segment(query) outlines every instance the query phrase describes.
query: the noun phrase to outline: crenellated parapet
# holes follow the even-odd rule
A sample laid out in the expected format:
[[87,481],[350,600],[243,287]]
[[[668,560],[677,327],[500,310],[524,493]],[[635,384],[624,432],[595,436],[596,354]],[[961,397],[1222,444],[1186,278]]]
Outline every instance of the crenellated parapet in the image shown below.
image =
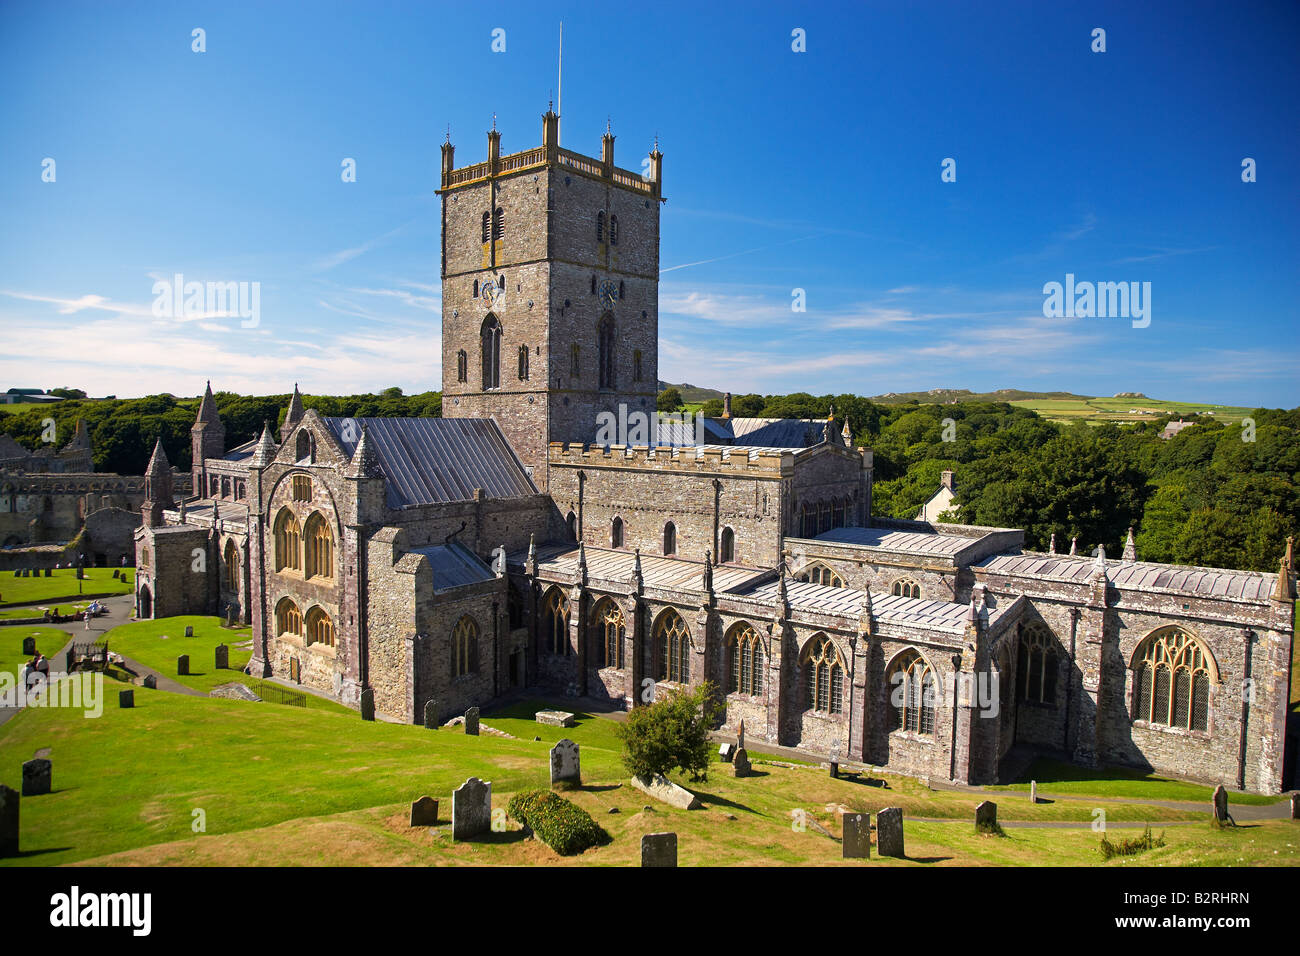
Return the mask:
[[658,447],[617,445],[603,446],[577,442],[550,442],[548,449],[548,462],[553,467],[573,466],[578,467],[622,467],[639,470],[673,471],[695,474],[703,472],[721,472],[752,477],[768,477],[776,479],[793,475],[795,454],[788,450],[721,446]]

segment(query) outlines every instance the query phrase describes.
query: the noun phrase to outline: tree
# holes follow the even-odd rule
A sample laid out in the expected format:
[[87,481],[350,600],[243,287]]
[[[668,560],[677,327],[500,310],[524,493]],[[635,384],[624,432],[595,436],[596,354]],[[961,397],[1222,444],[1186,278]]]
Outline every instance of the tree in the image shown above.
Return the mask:
[[709,731],[720,714],[715,685],[706,680],[693,691],[669,691],[667,696],[647,706],[633,708],[625,722],[616,726],[616,733],[624,744],[623,760],[631,775],[649,777],[679,769],[689,773],[692,781],[706,780],[711,754]]
[[683,403],[682,397],[679,389],[674,386],[669,386],[659,393],[657,400],[657,411],[670,413],[675,412],[682,407]]

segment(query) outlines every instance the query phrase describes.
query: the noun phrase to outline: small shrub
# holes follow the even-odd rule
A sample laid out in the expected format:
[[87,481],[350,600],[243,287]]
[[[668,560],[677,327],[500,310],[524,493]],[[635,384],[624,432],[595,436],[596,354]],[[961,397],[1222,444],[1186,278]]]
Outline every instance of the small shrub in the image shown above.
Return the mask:
[[709,731],[719,714],[714,685],[706,680],[693,692],[671,691],[663,698],[648,706],[635,707],[628,715],[627,720],[616,727],[616,732],[624,745],[623,762],[634,777],[652,777],[679,768],[689,773],[693,781],[706,780],[712,749]]
[[535,790],[515,794],[507,804],[508,815],[519,822],[560,855],[572,855],[580,853],[589,848],[609,842],[608,834],[579,806],[551,791]]
[[1137,838],[1127,839],[1113,843],[1103,836],[1100,847],[1100,851],[1105,861],[1117,856],[1133,856],[1151,849],[1165,846],[1166,842],[1163,833],[1157,837],[1153,837],[1149,823],[1144,829],[1143,835]]

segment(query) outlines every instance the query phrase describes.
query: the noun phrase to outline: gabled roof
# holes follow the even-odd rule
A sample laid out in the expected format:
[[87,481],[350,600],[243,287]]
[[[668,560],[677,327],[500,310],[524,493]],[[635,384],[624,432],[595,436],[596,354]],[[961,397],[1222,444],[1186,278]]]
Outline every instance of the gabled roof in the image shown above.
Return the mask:
[[783,448],[799,448],[817,444],[823,440],[827,419],[730,418],[717,421],[728,423],[735,444]]
[[[1106,569],[1110,583],[1117,588],[1151,592],[1165,592],[1214,598],[1225,598],[1267,603],[1277,575],[1266,573],[1162,564],[1147,562],[1120,562],[1112,559],[1107,562]],[[994,556],[976,564],[975,568],[995,573],[1011,574],[1072,583],[1088,583],[1097,569],[1093,557],[1026,553],[1027,554]]]
[[353,454],[363,428],[386,482],[388,507],[397,508],[413,505],[471,500],[477,487],[489,498],[507,498],[533,495],[538,492],[495,422],[489,419],[402,418],[346,418],[322,417],[322,421],[349,459]]
[[[969,606],[949,602],[910,598],[872,591],[871,600],[872,613],[877,622],[943,631],[949,633],[963,633]],[[844,616],[856,620],[861,613],[864,591],[858,589],[817,584],[786,577],[785,588],[791,609]],[[777,603],[779,584],[774,579],[745,592],[733,591],[729,593],[769,603]]]
[[432,573],[433,590],[437,592],[478,583],[493,579],[495,575],[490,568],[468,549],[456,542],[445,545],[430,546],[413,549],[410,553],[422,555],[428,560]]
[[936,556],[954,556],[980,539],[961,535],[905,531],[887,528],[842,527],[830,530],[817,536],[817,541],[852,545],[902,553]]
[[25,458],[32,457],[32,453],[7,434],[0,434],[0,458]]

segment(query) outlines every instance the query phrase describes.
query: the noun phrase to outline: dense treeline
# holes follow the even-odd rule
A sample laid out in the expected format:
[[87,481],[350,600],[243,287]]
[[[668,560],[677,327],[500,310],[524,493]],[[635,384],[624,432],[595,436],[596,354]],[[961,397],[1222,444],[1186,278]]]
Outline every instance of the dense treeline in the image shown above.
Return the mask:
[[[45,419],[52,418],[57,427],[56,448],[61,448],[72,438],[77,418],[85,419],[91,437],[96,471],[142,475],[156,440],[161,436],[170,463],[184,472],[191,468],[190,428],[194,424],[200,398],[177,399],[165,393],[137,399],[75,400],[31,406],[0,417],[0,429],[33,451],[40,448]],[[399,388],[391,388],[377,394],[345,396],[303,396],[303,406],[328,417],[378,417],[437,416],[441,415],[441,394],[433,391],[405,397]],[[246,396],[218,391],[214,396],[226,433],[227,449],[257,438],[264,422],[269,421],[275,430],[284,419],[290,395]]]
[[[879,405],[852,395],[816,397],[803,393],[783,396],[733,395],[733,416],[825,417],[833,406],[837,420],[849,419],[856,443],[873,447],[875,465],[874,512],[910,519],[939,487],[942,470],[955,471],[958,511],[953,520],[971,524],[1025,528],[1027,548],[1045,550],[1053,533],[1062,552],[1076,536],[1080,553],[1090,553],[1100,544],[1117,558],[1128,527],[1135,527],[1139,557],[1143,560],[1275,571],[1287,538],[1300,528],[1297,488],[1300,484],[1300,410],[1255,410],[1252,427],[1226,426],[1207,416],[1167,441],[1158,437],[1168,419],[1132,424],[1055,424],[1029,410],[1001,403]],[[722,414],[721,402],[707,403],[705,414]]]

